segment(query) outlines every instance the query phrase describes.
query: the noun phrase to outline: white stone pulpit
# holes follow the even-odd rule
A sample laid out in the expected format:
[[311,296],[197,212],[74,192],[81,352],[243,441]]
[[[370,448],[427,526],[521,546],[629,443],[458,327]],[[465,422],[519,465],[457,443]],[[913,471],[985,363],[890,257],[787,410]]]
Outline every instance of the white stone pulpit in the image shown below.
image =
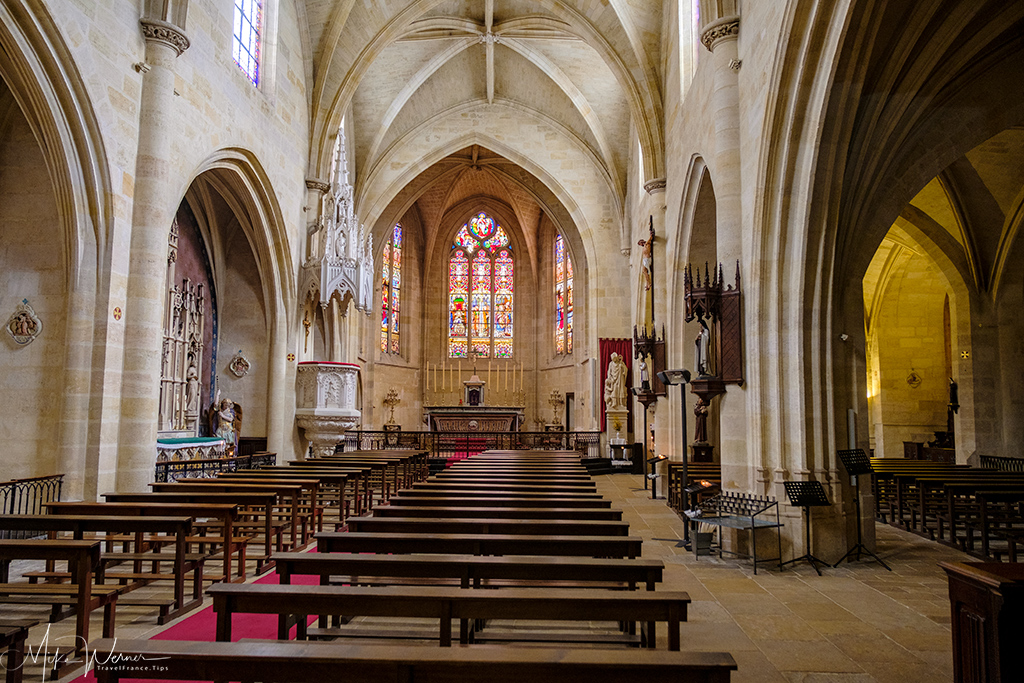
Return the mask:
[[318,361],[298,363],[296,402],[297,400],[296,424],[305,431],[306,438],[312,443],[314,455],[319,457],[333,453],[336,445],[342,441],[346,430],[354,428],[360,423],[361,413],[355,408],[357,386],[360,368],[357,364]]

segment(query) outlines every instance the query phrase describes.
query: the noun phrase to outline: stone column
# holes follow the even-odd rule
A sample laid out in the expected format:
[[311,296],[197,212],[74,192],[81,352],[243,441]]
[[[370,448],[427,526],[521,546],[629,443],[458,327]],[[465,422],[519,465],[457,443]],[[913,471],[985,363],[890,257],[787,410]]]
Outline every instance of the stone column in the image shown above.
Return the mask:
[[268,395],[267,402],[268,407],[267,426],[268,450],[278,454],[278,462],[293,458],[295,448],[291,426],[294,409],[293,402],[287,398],[289,385],[288,377],[289,367],[294,361],[288,359],[289,350],[287,326],[284,320],[287,314],[283,302],[278,302],[276,311],[273,317],[271,337],[269,341],[269,359]]
[[[716,248],[718,259],[723,265],[723,274],[730,282],[734,276],[736,263],[740,262],[741,274],[745,275],[743,251],[743,223],[741,193],[741,170],[738,75],[740,64],[738,57],[738,39],[740,20],[737,14],[722,12],[709,17],[701,33],[701,42],[711,54],[714,77],[712,104],[715,133],[715,149],[712,178],[715,190],[716,212]],[[725,393],[712,401],[710,409],[717,412],[717,423],[737,426],[720,432],[720,455],[724,478],[737,482],[741,488],[752,490],[756,487],[746,447],[746,430],[738,426],[747,424],[746,397],[743,387],[731,384]],[[745,353],[750,353],[753,345],[744,343]],[[727,12],[736,8],[722,7]],[[744,277],[745,282],[753,281]]]
[[[654,335],[658,336],[670,317],[668,313],[668,264],[669,260],[666,248],[667,236],[665,221],[667,208],[665,191],[666,185],[666,178],[657,178],[643,183],[647,196],[644,205],[647,209],[646,213],[651,216],[656,237],[653,251],[654,269]],[[650,411],[651,426],[656,430],[655,438],[659,451],[650,455],[675,453],[673,432],[678,432],[681,428],[670,419],[658,421],[655,426],[653,418],[655,412],[662,402],[660,399],[657,404],[652,404]],[[663,498],[667,493],[667,483],[662,476],[651,484],[658,486],[658,495]],[[653,359],[648,359],[651,369],[651,378],[653,383],[655,371],[663,368],[653,368]],[[666,397],[665,402],[671,401],[670,397]],[[651,434],[647,434],[644,438],[649,439]]]
[[162,333],[166,287],[167,236],[177,204],[176,186],[171,181],[171,143],[176,131],[174,111],[174,60],[189,47],[189,41],[181,29],[169,22],[144,18],[141,23],[146,42],[146,59],[140,105],[140,115],[130,245],[130,269],[127,286],[120,426],[118,441],[118,465],[113,488],[119,491],[145,490],[154,475],[161,365]]

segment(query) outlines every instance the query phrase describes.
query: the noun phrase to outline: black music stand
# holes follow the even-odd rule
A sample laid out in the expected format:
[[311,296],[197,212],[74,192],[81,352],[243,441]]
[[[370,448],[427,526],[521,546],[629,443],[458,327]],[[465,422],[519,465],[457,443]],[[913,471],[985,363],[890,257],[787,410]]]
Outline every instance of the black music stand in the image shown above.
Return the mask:
[[817,564],[829,567],[828,563],[814,556],[811,551],[810,522],[810,506],[826,506],[830,505],[821,483],[817,481],[783,481],[786,493],[792,506],[803,508],[804,514],[806,554],[782,563],[779,567],[806,560],[811,564],[819,576],[822,576]]
[[869,458],[863,449],[839,449],[837,453],[849,475],[853,477],[855,485],[855,498],[857,530],[857,543],[849,549],[847,553],[832,566],[836,567],[849,557],[852,562],[852,556],[856,553],[858,561],[863,553],[868,555],[888,570],[892,571],[890,567],[862,543],[862,525],[859,486],[859,475],[873,473],[873,469]]

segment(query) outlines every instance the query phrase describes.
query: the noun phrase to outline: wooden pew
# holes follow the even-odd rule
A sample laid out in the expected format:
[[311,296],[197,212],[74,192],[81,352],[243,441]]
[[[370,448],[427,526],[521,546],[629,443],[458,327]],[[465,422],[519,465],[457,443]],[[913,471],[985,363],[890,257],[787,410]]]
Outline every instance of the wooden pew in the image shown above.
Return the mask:
[[518,507],[522,508],[531,507],[586,508],[600,508],[609,509],[612,501],[600,497],[574,498],[532,497],[482,497],[476,498],[461,496],[456,499],[451,499],[439,496],[423,496],[413,495],[409,492],[404,492],[389,501],[391,507],[420,506],[432,506],[443,507],[453,505],[472,507]]
[[386,498],[390,496],[390,485],[388,477],[389,462],[377,460],[369,461],[340,461],[330,458],[317,458],[308,460],[296,460],[288,461],[288,466],[296,470],[334,468],[349,469],[357,469],[365,473],[366,481],[366,499],[365,504],[368,508],[373,505],[372,491],[374,482],[379,482],[381,486],[381,497],[380,502],[385,502]]
[[[619,683],[728,683],[737,666],[731,655],[725,653],[653,650],[639,651],[551,648],[455,647],[443,650],[413,645],[355,645],[331,642],[293,641],[191,642],[144,640],[100,640],[92,646],[98,658],[95,670],[98,683],[117,683],[120,679],[229,680],[259,676],[262,680],[319,683],[337,679],[342,671],[346,680],[380,683],[510,683],[528,680],[532,683],[557,683],[609,680]],[[136,667],[135,661],[154,661],[154,667]],[[110,655],[122,655],[120,661]]]
[[[101,547],[100,541],[31,539],[27,540],[0,539],[0,603],[47,604],[52,606],[51,622],[68,613],[58,609],[64,605],[72,605],[76,619],[75,642],[76,653],[81,654],[89,642],[89,620],[92,610],[103,607],[103,636],[109,638],[114,637],[116,602],[120,590],[115,586],[93,586],[93,574],[100,562]],[[10,563],[14,560],[31,560],[66,561],[73,577],[73,584],[30,584],[26,582],[10,583]],[[74,663],[54,660],[54,667],[66,671],[81,665],[81,660]]]
[[[256,470],[240,470],[233,472],[220,472],[217,478],[229,480],[246,478],[251,479],[276,479],[280,480],[297,479],[315,479],[319,481],[319,504],[325,508],[337,508],[338,521],[342,521],[355,509],[358,515],[363,510],[359,500],[361,496],[360,488],[365,478],[363,470],[335,469],[316,469],[304,470],[300,472],[286,466],[264,468]],[[351,483],[352,495],[347,494]]]
[[24,662],[25,644],[30,626],[23,624],[8,624],[0,623],[0,653],[5,653],[3,667],[6,671],[6,683],[22,683],[22,670]]
[[385,455],[392,456],[398,455],[406,459],[411,476],[411,481],[420,480],[425,480],[429,474],[429,451],[421,449],[380,449],[376,450],[362,450],[338,452],[332,455],[336,457]]
[[552,492],[507,490],[500,487],[494,488],[464,487],[447,487],[445,488],[417,488],[409,490],[402,494],[417,497],[430,497],[447,499],[466,498],[512,498],[553,499],[604,500],[603,495],[597,492],[561,491]]
[[387,505],[375,507],[372,512],[375,517],[455,518],[463,519],[484,517],[495,518],[524,519],[600,520],[621,521],[623,512],[609,508],[557,507],[498,507],[426,506]]
[[[165,580],[173,583],[173,599],[140,598],[121,595],[120,604],[134,606],[155,606],[159,609],[158,623],[163,624],[196,608],[202,603],[203,569],[205,556],[187,554],[187,540],[192,531],[193,521],[191,517],[154,517],[50,514],[46,515],[0,515],[0,530],[20,530],[47,533],[55,541],[59,532],[71,533],[72,540],[99,540],[113,546],[113,539],[123,542],[130,538],[135,547],[133,552],[103,552],[95,571],[97,584],[104,584],[107,578],[125,582],[118,591],[127,592],[155,581]],[[73,579],[71,572],[47,572],[26,572],[31,584],[38,578]],[[134,571],[129,573],[107,572],[108,568],[124,562],[132,562]],[[187,597],[185,588],[187,573],[193,573],[191,601]],[[165,544],[172,545],[173,554],[160,553],[160,547]],[[159,563],[170,563],[171,571],[159,572]],[[85,539],[86,534],[102,533],[108,536]],[[152,571],[142,572],[143,562],[152,564]],[[144,551],[146,545],[152,546],[152,551]]]
[[514,485],[546,485],[569,486],[592,490],[596,490],[596,484],[590,476],[549,476],[478,474],[438,474],[430,481],[442,483],[467,484],[491,484]]
[[591,483],[587,486],[581,486],[550,484],[508,484],[480,482],[452,483],[444,482],[428,481],[415,484],[410,490],[419,494],[426,491],[442,491],[446,495],[461,491],[486,491],[511,493],[516,492],[552,494],[573,493],[596,493],[596,484]]
[[487,555],[548,555],[629,558],[640,557],[642,538],[630,536],[525,536],[498,534],[448,534],[323,532],[316,535],[318,552],[379,553],[407,554],[412,553],[433,553]]
[[[561,589],[524,589],[493,591],[438,587],[400,587],[374,588],[343,586],[309,586],[254,584],[217,584],[208,589],[217,618],[217,641],[231,641],[232,617],[237,613],[274,614],[279,616],[279,639],[287,639],[290,618],[295,618],[297,640],[306,638],[306,615],[325,615],[439,618],[439,641],[442,648],[452,645],[451,620],[461,620],[460,642],[470,643],[469,623],[498,619],[530,620],[640,622],[644,625],[641,635],[641,643],[650,649],[656,646],[655,623],[667,622],[668,650],[680,650],[680,623],[685,621],[689,596],[683,592],[605,591]],[[311,634],[320,637],[338,635],[333,629],[321,629]]]
[[355,532],[444,534],[477,534],[613,536],[627,536],[629,532],[628,522],[600,520],[470,518],[364,517],[348,520],[349,531]]
[[249,558],[257,562],[257,573],[269,569],[268,561],[272,552],[284,550],[282,537],[283,525],[276,523],[273,514],[277,499],[276,493],[270,492],[236,492],[230,493],[199,491],[192,492],[169,489],[164,492],[142,493],[112,493],[102,494],[106,502],[200,503],[230,504],[242,506],[247,509],[240,510],[236,529],[246,528],[250,510],[256,512],[256,517],[262,521],[263,554],[249,553]]
[[[345,583],[355,583],[362,577],[364,583],[389,585],[388,578],[409,578],[458,580],[462,588],[481,587],[484,581],[528,581],[532,583],[571,582],[595,582],[633,589],[641,583],[650,591],[662,580],[664,565],[661,560],[576,558],[535,556],[513,556],[491,557],[468,555],[429,554],[407,555],[320,553],[278,553],[273,556],[281,584],[289,584],[293,575],[316,575],[321,577],[321,584],[327,584],[329,576],[340,576]],[[487,583],[488,588],[494,587],[495,583]]]
[[213,518],[219,520],[222,534],[221,538],[201,537],[190,537],[190,543],[213,543],[219,541],[223,548],[223,577],[207,577],[216,580],[232,581],[233,557],[238,556],[237,580],[244,580],[246,574],[245,554],[248,537],[235,537],[234,527],[239,515],[239,506],[234,504],[197,503],[129,503],[51,502],[42,504],[50,513],[73,515],[124,515],[147,516],[186,515],[195,519]]
[[316,527],[315,514],[315,505],[309,506],[308,499],[315,500],[319,483],[312,479],[280,481],[271,480],[182,478],[172,483],[151,483],[154,492],[233,493],[241,494],[252,493],[274,493],[277,497],[276,505],[282,508],[280,512],[275,511],[274,516],[281,515],[288,520],[289,542],[289,549],[299,547],[305,544],[312,532],[311,527]]

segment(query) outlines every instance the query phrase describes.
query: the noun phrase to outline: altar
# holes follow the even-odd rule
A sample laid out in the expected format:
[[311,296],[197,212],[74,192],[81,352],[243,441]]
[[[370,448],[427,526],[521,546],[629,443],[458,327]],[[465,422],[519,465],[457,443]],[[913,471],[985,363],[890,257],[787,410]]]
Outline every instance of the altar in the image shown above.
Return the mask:
[[437,432],[511,432],[519,430],[525,419],[524,409],[519,407],[452,406],[427,406],[425,409],[429,430]]

